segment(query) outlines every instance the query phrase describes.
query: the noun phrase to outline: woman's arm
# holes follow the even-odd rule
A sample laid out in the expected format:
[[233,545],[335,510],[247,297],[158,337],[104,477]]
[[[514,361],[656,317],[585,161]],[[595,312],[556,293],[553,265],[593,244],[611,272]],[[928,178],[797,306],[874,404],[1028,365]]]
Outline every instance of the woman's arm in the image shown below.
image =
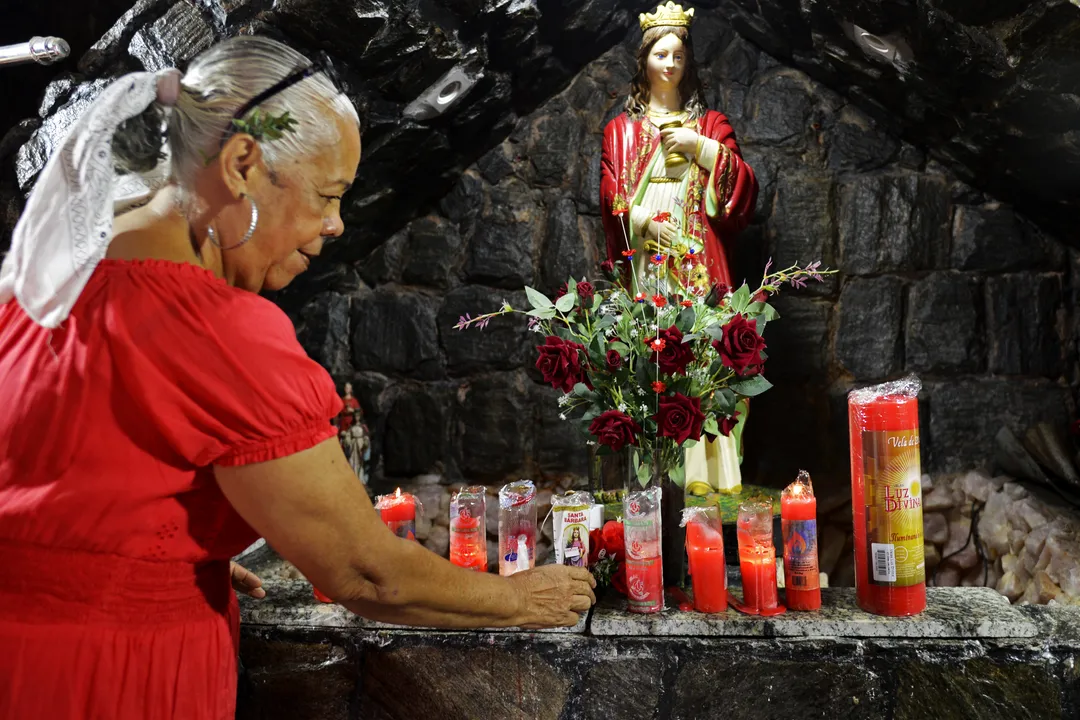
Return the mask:
[[335,438],[307,450],[268,462],[235,467],[217,466],[215,472],[220,488],[241,516],[275,548],[325,593],[355,613],[384,622],[445,627],[538,627],[577,624],[579,612],[585,612],[595,600],[591,574],[585,569],[560,566],[545,566],[507,578],[458,568],[414,542],[398,538],[384,526],[356,475],[352,472]]

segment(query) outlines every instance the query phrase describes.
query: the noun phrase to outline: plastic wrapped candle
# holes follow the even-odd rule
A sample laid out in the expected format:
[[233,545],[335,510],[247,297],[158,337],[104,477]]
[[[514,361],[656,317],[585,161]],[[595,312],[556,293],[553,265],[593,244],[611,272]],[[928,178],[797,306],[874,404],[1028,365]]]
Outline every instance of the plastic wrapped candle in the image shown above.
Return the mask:
[[778,603],[775,548],[772,537],[773,506],[771,500],[749,500],[740,504],[737,522],[737,534],[743,590],[743,603],[736,608],[745,613],[769,615],[785,611]]
[[797,479],[783,490],[781,497],[781,509],[786,597],[786,606],[792,610],[817,610],[821,608],[816,520],[816,502],[809,473],[801,470]]
[[499,493],[499,547],[500,551],[499,564],[500,575],[509,576],[523,570],[531,569],[535,563],[536,519],[536,490],[532,480],[520,480],[503,486]]
[[656,487],[648,489],[628,492],[623,500],[624,518],[625,569],[629,611],[636,613],[655,613],[664,610],[664,598],[662,557],[661,488]]
[[403,493],[399,487],[393,495],[382,495],[377,497],[375,507],[379,512],[384,524],[399,537],[415,541],[415,525],[416,515],[418,508],[422,513],[422,506],[412,493]]
[[915,615],[926,608],[926,600],[918,410],[917,397],[922,385],[914,375],[903,380],[853,391],[849,395],[849,417],[856,582],[856,595],[859,606],[871,613],[893,616]]
[[686,545],[693,590],[693,606],[698,612],[713,613],[725,612],[727,606],[727,577],[723,543],[722,527],[718,507],[714,506],[684,508],[682,523],[686,530]]
[[449,558],[452,563],[463,568],[486,572],[488,565],[486,537],[486,489],[482,486],[471,486],[460,490],[452,495],[450,506],[450,547]]

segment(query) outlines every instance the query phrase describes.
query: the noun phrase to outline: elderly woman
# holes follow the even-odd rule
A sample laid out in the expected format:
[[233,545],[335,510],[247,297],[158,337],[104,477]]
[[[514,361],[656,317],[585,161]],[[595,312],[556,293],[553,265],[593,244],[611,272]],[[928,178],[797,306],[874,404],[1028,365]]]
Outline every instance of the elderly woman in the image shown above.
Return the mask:
[[[413,542],[398,539],[383,526],[342,453],[330,420],[342,409],[330,376],[303,353],[287,316],[257,293],[286,286],[343,227],[339,204],[355,175],[361,151],[356,111],[323,71],[286,46],[265,39],[241,38],[219,44],[197,58],[182,79],[178,72],[129,74],[105,90],[52,157],[33,191],[0,276],[0,477],[0,718],[211,719],[233,717],[236,675],[237,601],[230,587],[230,558],[261,535],[333,599],[360,615],[388,622],[446,627],[571,625],[595,599],[587,570],[549,565],[506,578],[459,569]],[[113,160],[130,171],[151,171],[167,154],[165,181],[140,204],[123,195],[136,185],[133,173],[114,183]],[[249,591],[259,583],[240,570],[236,575]],[[59,427],[83,428],[79,435],[49,431]],[[114,207],[135,207],[114,218]]]

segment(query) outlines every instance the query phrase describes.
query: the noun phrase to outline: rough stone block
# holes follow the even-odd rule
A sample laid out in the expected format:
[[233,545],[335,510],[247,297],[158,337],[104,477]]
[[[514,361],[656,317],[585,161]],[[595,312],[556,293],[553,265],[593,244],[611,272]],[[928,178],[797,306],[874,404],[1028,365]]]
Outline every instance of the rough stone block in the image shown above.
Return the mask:
[[471,220],[483,209],[483,181],[475,171],[468,170],[462,174],[458,181],[447,195],[442,198],[439,204],[440,211],[449,219],[460,224]]
[[955,269],[1003,272],[1027,269],[1058,269],[1064,266],[1064,253],[1059,247],[1036,231],[1024,225],[1009,206],[994,202],[980,206],[958,206],[953,219],[951,263]]
[[541,262],[541,290],[550,297],[572,277],[580,281],[586,277],[586,267],[585,246],[574,201],[568,198],[555,201],[548,218],[546,237]]
[[618,720],[653,720],[659,701],[663,668],[658,660],[650,658],[620,658],[598,662],[589,669],[585,682],[585,716],[589,718]]
[[445,450],[447,433],[446,424],[447,403],[443,391],[437,386],[426,385],[405,389],[394,403],[386,419],[385,432],[382,449],[383,475],[394,477],[410,477],[429,471],[442,461]]
[[812,109],[813,86],[809,78],[797,70],[782,68],[760,74],[755,78],[747,100],[747,112],[743,134],[744,140],[767,145],[779,146],[797,145],[804,141],[810,129],[810,116]]
[[352,323],[353,331],[352,344],[354,365],[357,370],[376,370],[382,372],[395,372],[424,379],[437,379],[443,372],[439,356],[436,314],[431,299],[418,293],[383,287],[369,297],[354,303]]
[[128,52],[140,62],[149,73],[185,64],[215,42],[215,33],[192,4],[182,2],[175,4],[160,18],[150,25],[142,28],[133,35]]
[[985,365],[985,349],[982,322],[982,295],[980,282],[974,277],[950,273],[935,273],[910,285],[905,345],[907,369],[918,372],[947,373],[980,372]]
[[860,381],[883,379],[897,372],[900,368],[901,331],[904,283],[897,277],[883,276],[876,278],[852,278],[844,285],[839,302],[839,319],[836,338],[836,356],[840,363]]
[[361,55],[375,36],[387,29],[390,15],[384,3],[376,0],[275,0],[271,18],[281,27],[288,27],[291,33],[319,45],[329,44],[346,50],[356,56]]
[[921,270],[932,266],[935,256],[934,250],[946,243],[949,202],[948,188],[944,180],[936,176],[907,173],[899,175],[883,175],[857,178],[841,186],[839,208],[839,234],[841,253],[841,269],[850,274],[872,274],[881,272]]
[[530,391],[523,376],[514,374],[495,374],[474,378],[459,391],[459,404],[457,410],[457,424],[461,432],[461,469],[464,476],[470,480],[495,483],[503,480],[505,476],[523,464],[525,431],[531,424]]
[[1018,274],[989,277],[986,285],[987,331],[989,341],[990,369],[993,373],[1035,375],[1057,377],[1061,374],[1063,365],[1061,339],[1057,327],[1057,315],[1063,308],[1062,281],[1058,274]]
[[[833,266],[835,262],[834,250],[835,226],[832,213],[833,179],[831,175],[807,172],[783,172],[777,179],[773,213],[767,225],[774,268],[786,268],[796,264],[803,266],[820,260],[825,267]],[[832,294],[838,285],[835,276],[828,276],[823,283],[812,282],[799,294]]]
[[474,317],[499,310],[504,300],[517,308],[528,308],[525,293],[496,290],[478,285],[465,285],[448,293],[438,314],[438,331],[447,359],[450,374],[458,375],[493,370],[506,370],[518,368],[529,363],[530,353],[535,345],[541,344],[537,339],[539,335],[529,332],[526,318],[519,315],[510,315],[492,319],[487,327],[481,330],[474,327],[464,330],[457,330],[453,327],[461,317],[468,314]]
[[1028,719],[1062,717],[1061,693],[1052,669],[1046,665],[1003,665],[984,657],[960,662],[939,665],[907,661],[896,668],[896,695],[894,717],[898,720],[913,720],[931,717],[965,719],[1002,718]]
[[364,694],[360,709],[360,717],[397,718],[529,718],[537,720],[556,720],[561,716],[571,682],[554,666],[536,652],[524,649],[514,652],[499,648],[476,647],[464,649],[420,646],[386,650],[368,649],[364,654],[361,671]]
[[307,643],[260,639],[246,633],[242,638],[240,654],[246,673],[242,681],[238,700],[237,715],[241,720],[269,718],[325,718],[329,720],[346,720],[350,719],[349,704],[357,683],[356,662],[343,647],[328,642]]
[[512,178],[491,190],[490,211],[488,215],[480,219],[470,242],[465,268],[466,277],[469,281],[510,289],[519,289],[534,282],[534,250],[538,229],[543,227],[540,207],[527,187],[518,180]]
[[534,436],[534,456],[541,470],[546,473],[586,475],[588,471],[588,449],[585,443],[586,439],[578,430],[579,422],[575,420],[564,420],[559,417],[561,409],[556,403],[562,392],[546,386],[535,386],[532,400],[536,415],[536,425],[537,431]]
[[896,155],[899,145],[897,138],[881,130],[873,120],[847,104],[838,114],[831,116],[831,121],[826,126],[824,135],[827,146],[827,162],[829,167],[838,171],[866,171],[880,167],[888,162]]
[[844,708],[841,717],[875,719],[886,716],[886,700],[880,690],[883,679],[871,670],[829,661],[792,661],[751,659],[734,655],[694,657],[680,669],[675,689],[676,698],[672,717],[681,720],[709,717],[722,717],[726,720],[788,720],[794,717],[836,717],[837,708]]
[[767,378],[823,376],[827,371],[829,352],[829,325],[832,302],[794,295],[782,294],[770,302],[780,314],[780,319],[769,324],[765,332],[769,358],[765,367]]
[[410,226],[402,278],[405,283],[426,285],[444,289],[449,286],[453,269],[456,264],[462,246],[462,242],[456,225],[438,216],[429,216],[413,222]]
[[350,302],[348,297],[337,292],[319,293],[306,303],[300,311],[297,326],[297,339],[311,358],[327,369],[334,378],[343,380],[351,377],[353,371],[350,355]]
[[[1063,426],[1069,416],[1067,409],[1069,391],[1045,380],[1012,380],[988,378],[926,383],[924,390],[928,397],[929,413],[929,443],[923,457],[929,472],[952,472],[970,469],[972,465],[988,465],[993,458],[996,433],[1005,425],[1018,435],[1041,420]],[[925,413],[922,422],[927,429]]]
[[533,123],[529,136],[526,152],[535,169],[535,180],[538,185],[549,187],[562,187],[575,179],[580,163],[578,155],[580,149],[583,126],[576,114],[569,110],[556,115],[540,114]]

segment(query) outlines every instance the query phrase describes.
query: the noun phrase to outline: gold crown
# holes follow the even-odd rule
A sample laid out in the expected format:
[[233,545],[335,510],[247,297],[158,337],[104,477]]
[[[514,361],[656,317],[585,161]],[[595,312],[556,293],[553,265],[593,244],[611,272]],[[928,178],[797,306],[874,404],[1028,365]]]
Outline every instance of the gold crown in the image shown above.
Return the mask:
[[689,27],[693,21],[694,9],[689,7],[685,12],[682,7],[669,0],[666,4],[662,4],[658,6],[655,13],[643,13],[639,15],[640,28],[643,32],[653,27],[662,26]]

